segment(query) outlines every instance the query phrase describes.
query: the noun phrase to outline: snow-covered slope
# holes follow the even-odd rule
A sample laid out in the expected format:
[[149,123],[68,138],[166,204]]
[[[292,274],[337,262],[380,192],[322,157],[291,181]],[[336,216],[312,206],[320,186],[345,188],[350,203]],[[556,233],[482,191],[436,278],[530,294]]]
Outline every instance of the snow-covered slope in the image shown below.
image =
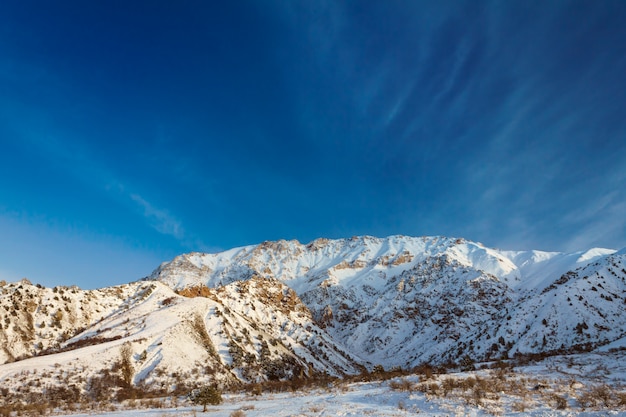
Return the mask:
[[193,253],[182,255],[156,269],[151,276],[139,282],[91,291],[62,287],[47,289],[25,281],[0,285],[0,364],[0,381],[18,388],[24,371],[33,372],[42,382],[89,387],[134,385],[169,391],[184,391],[188,382],[219,381],[224,384],[310,376],[325,373],[335,375],[356,373],[379,364],[387,368],[502,358],[517,354],[589,349],[621,342],[626,335],[626,250],[595,249],[571,254],[533,251],[519,252],[494,250],[477,243],[455,238],[391,236],[383,239],[365,236],[339,240],[319,239],[305,245],[295,241],[266,242],[214,254]]
[[599,248],[595,248],[590,250],[568,253],[536,251],[505,251],[501,253],[513,262],[516,266],[520,274],[524,279],[512,284],[514,286],[524,290],[537,289],[543,289],[545,285],[549,285],[551,278],[562,275],[564,273],[586,265],[596,260],[615,253],[615,250]]
[[[620,321],[612,321],[609,316],[620,315],[619,302],[604,316],[588,303],[581,305],[562,290],[552,287],[564,274],[595,263],[615,289],[621,286],[602,264],[617,262],[624,256],[607,249],[592,249],[584,252],[566,253],[531,251],[498,251],[474,242],[454,238],[393,236],[382,239],[365,236],[337,240],[319,239],[307,245],[294,241],[267,242],[216,254],[189,253],[162,265],[149,278],[163,282],[175,289],[203,286],[214,287],[256,276],[276,278],[293,288],[311,310],[316,320],[337,341],[369,364],[409,367],[425,362],[455,361],[464,356],[483,359],[516,353],[570,348],[585,343],[603,343],[616,338],[624,327]],[[610,333],[597,332],[581,338],[572,321],[588,317],[601,328],[612,328]],[[540,324],[545,320],[553,322],[553,327]],[[577,287],[570,292],[582,291],[583,287]],[[623,297],[620,292],[608,297]]]
[[0,363],[12,361],[48,351],[58,350],[63,342],[82,329],[92,325],[112,314],[122,306],[132,302],[136,292],[135,285],[126,285],[90,291],[83,291],[76,287],[63,287],[45,288],[39,285],[32,285],[27,279],[14,283],[0,283]]
[[[5,364],[0,366],[0,380],[4,386],[19,387],[23,385],[20,380],[27,371],[42,384],[74,385],[90,391],[93,400],[111,397],[117,387],[140,386],[149,391],[186,392],[189,383],[217,381],[226,386],[246,382],[310,377],[319,374],[341,375],[359,373],[361,359],[343,350],[315,322],[310,312],[293,290],[271,278],[253,278],[206,291],[199,297],[192,297],[189,292],[182,296],[160,282],[138,282],[96,291],[84,291],[74,288],[44,289],[26,282],[6,284],[2,287],[3,295],[0,299],[0,318],[3,324],[0,333]],[[125,360],[127,364],[128,375],[121,371]]]
[[[512,341],[512,352],[537,352],[567,349],[572,347],[589,348],[615,341],[626,336],[626,255],[623,251],[605,256],[590,256],[591,262],[572,270],[552,279],[549,285],[540,285],[541,291],[532,293],[511,310],[511,318],[501,328],[498,335]],[[579,256],[576,263],[581,264]]]

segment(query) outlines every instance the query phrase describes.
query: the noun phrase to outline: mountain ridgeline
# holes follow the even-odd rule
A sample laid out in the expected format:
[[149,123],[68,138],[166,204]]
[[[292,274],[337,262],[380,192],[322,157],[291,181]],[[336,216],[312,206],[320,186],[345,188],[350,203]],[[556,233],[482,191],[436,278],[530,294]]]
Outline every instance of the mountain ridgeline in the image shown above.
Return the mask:
[[329,375],[351,375],[376,367],[409,369],[423,364],[462,363],[510,358],[519,355],[588,351],[620,344],[626,333],[626,251],[600,249],[574,253],[496,250],[460,238],[391,236],[383,239],[365,236],[339,240],[319,239],[305,245],[295,241],[266,242],[213,254],[197,253],[184,254],[158,267],[149,277],[125,285],[88,291],[73,287],[46,288],[23,281],[0,286],[0,364],[0,378],[16,378],[22,371],[39,372],[43,364],[60,364],[38,377],[53,385],[62,375],[63,383],[82,386],[106,375],[118,375],[128,386],[159,386],[165,390],[186,385],[185,381],[217,381],[224,385]]

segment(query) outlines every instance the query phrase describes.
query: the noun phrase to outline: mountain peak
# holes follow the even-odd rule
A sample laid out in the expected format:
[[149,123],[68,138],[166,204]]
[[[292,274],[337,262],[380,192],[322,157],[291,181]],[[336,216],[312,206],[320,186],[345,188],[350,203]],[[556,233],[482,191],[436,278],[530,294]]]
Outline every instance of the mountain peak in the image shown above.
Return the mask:
[[[597,261],[616,251],[597,249],[574,253],[531,251],[501,251],[465,239],[440,236],[415,237],[395,235],[387,237],[359,236],[342,239],[319,238],[307,244],[283,240],[238,248],[215,254],[196,254],[161,267],[151,276],[177,290],[196,285],[214,288],[234,282],[262,277],[275,279],[291,287],[311,310],[314,318],[343,346],[361,346],[355,353],[370,362],[378,361],[387,363],[398,354],[412,358],[413,363],[430,358],[443,358],[441,336],[449,333],[454,341],[448,349],[460,349],[472,340],[478,341],[490,332],[495,336],[507,323],[494,324],[493,320],[511,309],[515,303],[523,303],[550,287],[564,274],[592,261]],[[420,341],[419,347],[405,340],[395,340],[408,332],[421,335],[420,340],[427,338],[439,340],[433,346]],[[474,333],[484,323],[491,323],[489,332],[485,329],[481,336]],[[453,311],[459,318],[453,327],[446,317]],[[384,327],[386,336],[380,340],[371,339],[372,332],[379,334]],[[406,311],[413,311],[426,322],[406,315]],[[531,349],[525,345],[515,348],[523,350]],[[434,300],[447,300],[442,306]],[[465,315],[468,310],[473,312],[471,317]],[[483,351],[483,357],[493,354]],[[501,306],[500,310],[493,310],[494,306]],[[452,358],[453,352],[445,354]]]

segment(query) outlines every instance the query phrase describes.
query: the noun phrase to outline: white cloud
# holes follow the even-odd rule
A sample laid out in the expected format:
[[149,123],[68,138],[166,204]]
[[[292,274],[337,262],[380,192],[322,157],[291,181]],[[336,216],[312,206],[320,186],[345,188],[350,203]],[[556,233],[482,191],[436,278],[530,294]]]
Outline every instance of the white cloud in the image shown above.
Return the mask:
[[173,216],[168,211],[156,207],[137,194],[131,194],[130,197],[143,211],[143,215],[149,222],[152,227],[160,233],[165,235],[169,235],[179,240],[183,240],[185,234],[180,221]]
[[[165,209],[156,207],[151,203],[141,196],[137,194],[130,193],[128,195],[133,202],[142,210],[142,215],[148,222],[151,227],[161,234],[173,237],[184,246],[196,250],[210,252],[215,252],[223,250],[223,248],[207,245],[195,236],[190,236],[185,230],[181,221]],[[120,191],[124,192],[124,187],[120,185]]]

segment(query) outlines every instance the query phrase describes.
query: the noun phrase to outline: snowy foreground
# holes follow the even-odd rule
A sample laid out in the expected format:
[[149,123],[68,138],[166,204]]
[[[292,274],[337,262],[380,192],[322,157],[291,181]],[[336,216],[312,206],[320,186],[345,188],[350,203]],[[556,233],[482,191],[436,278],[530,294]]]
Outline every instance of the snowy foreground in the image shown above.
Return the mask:
[[[228,417],[240,409],[243,416],[395,416],[410,415],[418,411],[424,415],[449,415],[456,407],[426,401],[424,395],[399,393],[390,392],[388,388],[379,384],[352,385],[347,392],[326,392],[316,391],[305,394],[286,394],[266,395],[257,399],[245,396],[224,396],[224,403],[219,406],[209,406],[206,413],[202,413],[202,407],[182,407],[174,409],[162,409],[134,410],[105,413],[106,416],[132,417],[137,416],[147,417],[184,416],[223,416]],[[462,407],[458,410],[463,415],[469,415]]]
[[[386,383],[369,383],[350,386],[347,392],[313,392],[306,394],[282,394],[270,395],[257,399],[237,395],[224,397],[225,401],[221,406],[208,406],[207,413],[202,413],[202,406],[116,411],[101,414],[110,417],[155,417],[178,416],[213,416],[217,417],[242,416],[250,417],[263,416],[347,416],[405,416],[417,414],[424,416],[481,416],[504,415],[549,416],[626,416],[626,411],[608,410],[600,411],[556,410],[550,407],[544,406],[522,412],[506,412],[505,407],[490,405],[479,407],[471,406],[462,402],[435,399],[429,400],[423,393],[408,393],[391,391]],[[94,415],[92,414],[79,414],[72,417]]]
[[[164,399],[142,406],[138,401],[131,405],[135,408],[123,410],[112,406],[108,412],[101,411],[99,415],[121,417],[212,416],[218,417],[295,416],[406,416],[418,414],[424,416],[626,416],[626,363],[624,350],[552,357],[537,363],[513,369],[494,369],[442,375],[409,375],[382,381],[346,383],[340,382],[327,386],[293,393],[264,394],[259,396],[244,394],[223,394],[224,403],[217,406],[208,406],[206,414],[202,412],[202,407],[180,399]],[[612,404],[603,404],[609,391]],[[91,414],[72,414],[72,417],[95,415]],[[178,402],[174,407],[172,401]]]

